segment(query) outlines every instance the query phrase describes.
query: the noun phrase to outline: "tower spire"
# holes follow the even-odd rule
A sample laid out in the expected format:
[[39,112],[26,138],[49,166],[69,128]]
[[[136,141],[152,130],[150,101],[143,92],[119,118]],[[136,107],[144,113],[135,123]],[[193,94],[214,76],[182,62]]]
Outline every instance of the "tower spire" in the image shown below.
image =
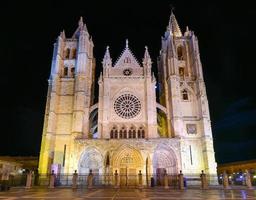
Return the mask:
[[181,37],[182,35],[182,33],[179,26],[175,16],[173,12],[173,10],[172,8],[169,22],[168,28],[173,36],[177,37]]
[[145,51],[143,61],[143,65],[146,66],[151,67],[151,63],[152,64],[151,58],[148,51],[148,47],[146,45],[145,47]]
[[83,21],[83,17],[81,15],[78,23],[79,27],[82,27],[84,25]]
[[126,49],[129,48],[129,42],[127,38],[126,41]]
[[106,49],[102,64],[103,64],[103,67],[108,67],[112,66],[112,59],[111,59],[109,50],[109,46],[107,46]]

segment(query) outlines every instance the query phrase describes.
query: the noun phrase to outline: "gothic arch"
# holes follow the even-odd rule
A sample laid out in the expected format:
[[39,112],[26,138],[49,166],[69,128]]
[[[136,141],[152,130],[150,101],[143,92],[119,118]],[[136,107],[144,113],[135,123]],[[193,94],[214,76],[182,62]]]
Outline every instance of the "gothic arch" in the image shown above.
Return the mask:
[[103,168],[103,158],[99,150],[94,147],[87,147],[83,152],[80,157],[78,167],[78,173],[82,174],[89,173],[90,168],[91,169],[96,172],[101,173]]
[[171,148],[165,144],[160,144],[155,148],[152,161],[154,174],[155,173],[159,173],[157,172],[160,171],[167,170],[165,171],[169,174],[177,174],[178,172],[178,164],[177,157],[175,153],[172,148]]
[[[136,149],[126,144],[121,146],[114,152],[111,162],[112,161],[113,168],[119,169],[121,167],[125,165],[129,165],[138,169],[138,168],[141,170],[143,166],[143,158],[139,150]],[[127,160],[127,164],[126,162]]]

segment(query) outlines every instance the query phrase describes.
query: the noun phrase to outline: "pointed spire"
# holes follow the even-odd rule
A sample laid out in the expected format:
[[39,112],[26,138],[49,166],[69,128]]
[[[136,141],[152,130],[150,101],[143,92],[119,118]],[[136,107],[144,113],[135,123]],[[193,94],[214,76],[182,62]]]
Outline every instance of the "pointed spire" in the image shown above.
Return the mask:
[[145,46],[145,51],[143,60],[143,64],[145,65],[149,64],[147,65],[151,65],[152,64],[150,54],[149,56],[148,48],[149,47]]
[[129,43],[127,38],[126,41],[126,49],[129,48]]
[[172,11],[171,13],[169,23],[169,29],[172,35],[174,35],[176,37],[181,37],[182,35],[182,33],[179,27],[178,23],[174,14],[173,13]]
[[184,34],[184,36],[191,36],[191,31],[190,31],[188,26],[186,26],[186,30]]
[[80,16],[80,19],[78,23],[79,27],[82,27],[84,23],[83,22],[83,18],[84,17]]
[[102,64],[103,62],[103,67],[107,67],[112,66],[112,60],[110,56],[109,47],[108,45],[106,48],[105,54],[103,60]]
[[60,34],[60,36],[63,40],[64,39],[66,38],[64,29]]
[[151,59],[148,51],[148,47],[146,45],[145,48],[144,59]]

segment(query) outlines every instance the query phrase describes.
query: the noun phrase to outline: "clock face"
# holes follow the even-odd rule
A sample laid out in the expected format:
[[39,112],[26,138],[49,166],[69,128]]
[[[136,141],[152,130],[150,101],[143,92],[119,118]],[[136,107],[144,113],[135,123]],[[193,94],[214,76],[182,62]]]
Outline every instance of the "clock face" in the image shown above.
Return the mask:
[[132,70],[130,69],[125,69],[124,71],[123,69],[123,74],[126,76],[130,76],[132,74]]

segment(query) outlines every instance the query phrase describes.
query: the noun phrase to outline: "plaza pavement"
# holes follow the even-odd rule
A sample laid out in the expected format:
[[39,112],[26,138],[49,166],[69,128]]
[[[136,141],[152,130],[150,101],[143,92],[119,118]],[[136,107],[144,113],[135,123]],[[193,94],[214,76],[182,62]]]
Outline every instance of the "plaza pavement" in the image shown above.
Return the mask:
[[127,200],[140,200],[138,199],[147,200],[156,200],[176,199],[197,200],[202,199],[206,200],[229,199],[256,199],[256,190],[238,189],[229,190],[217,189],[206,189],[208,190],[195,189],[177,190],[157,188],[151,189],[114,189],[110,188],[100,189],[79,189],[74,191],[70,188],[60,188],[56,189],[36,188],[31,189],[17,188],[11,188],[11,190],[4,192],[0,192],[0,199],[13,200],[20,199],[24,200],[33,199],[37,200],[38,199],[42,200],[45,199],[71,199],[80,200],[84,199],[99,200],[110,200],[114,199]]

